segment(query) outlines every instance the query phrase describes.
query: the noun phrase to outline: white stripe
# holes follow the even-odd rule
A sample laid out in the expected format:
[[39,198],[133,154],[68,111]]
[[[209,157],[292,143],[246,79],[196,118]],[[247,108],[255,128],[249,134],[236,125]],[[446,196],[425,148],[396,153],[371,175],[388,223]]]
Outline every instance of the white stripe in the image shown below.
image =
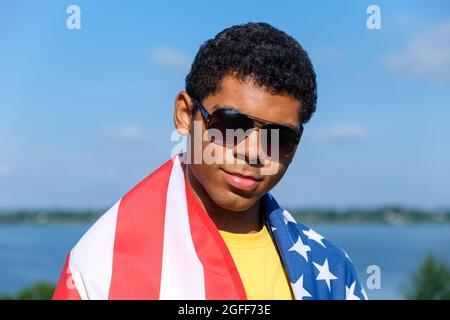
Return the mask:
[[[79,293],[81,299],[84,300],[88,300],[89,298],[86,291],[83,280],[80,273],[76,268],[73,264],[72,266],[68,266],[71,274],[72,280],[78,293]],[[66,284],[69,285],[71,284]]]
[[120,199],[116,204],[105,213],[82,237],[70,253],[69,264],[74,282],[82,299],[104,300],[108,299],[112,272],[112,266],[117,215],[120,203]]
[[205,293],[204,274],[203,267],[196,253],[191,234],[186,198],[184,176],[178,157],[175,157],[173,167],[171,173],[167,192],[165,218],[162,268],[160,295],[160,299],[177,299],[200,300],[205,299]]

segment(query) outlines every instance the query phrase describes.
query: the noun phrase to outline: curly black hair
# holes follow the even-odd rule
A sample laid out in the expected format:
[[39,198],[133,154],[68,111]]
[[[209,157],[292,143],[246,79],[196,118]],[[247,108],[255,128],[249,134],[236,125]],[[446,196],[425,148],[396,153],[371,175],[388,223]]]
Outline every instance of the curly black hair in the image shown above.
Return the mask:
[[317,95],[316,74],[307,53],[293,37],[281,31],[266,23],[247,23],[233,26],[224,30],[211,39],[206,41],[200,48],[192,64],[190,72],[186,77],[186,92],[195,99],[202,100],[211,94],[215,93],[224,77],[230,75],[242,80],[250,80],[257,85],[274,94],[287,94],[302,102],[301,123],[307,123],[316,109]]

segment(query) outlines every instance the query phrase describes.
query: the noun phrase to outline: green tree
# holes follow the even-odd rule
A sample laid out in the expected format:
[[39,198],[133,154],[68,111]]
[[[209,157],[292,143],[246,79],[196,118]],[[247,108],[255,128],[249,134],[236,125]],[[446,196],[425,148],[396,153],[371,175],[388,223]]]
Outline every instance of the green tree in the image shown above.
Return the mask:
[[429,253],[417,270],[411,277],[409,284],[404,287],[405,295],[406,299],[415,300],[450,300],[450,268],[443,259],[437,257],[431,253]]
[[33,285],[25,288],[19,292],[16,296],[12,295],[8,295],[0,296],[0,300],[49,300],[52,298],[55,287],[52,283],[46,282],[40,282]]

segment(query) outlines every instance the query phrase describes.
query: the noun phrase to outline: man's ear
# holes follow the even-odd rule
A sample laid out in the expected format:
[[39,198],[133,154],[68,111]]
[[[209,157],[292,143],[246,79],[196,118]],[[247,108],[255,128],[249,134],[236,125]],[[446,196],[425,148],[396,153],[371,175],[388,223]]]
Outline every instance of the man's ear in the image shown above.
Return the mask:
[[192,116],[193,106],[192,99],[186,91],[182,91],[177,94],[175,99],[174,112],[174,123],[177,130],[179,134],[184,135],[188,134],[191,126],[192,120]]

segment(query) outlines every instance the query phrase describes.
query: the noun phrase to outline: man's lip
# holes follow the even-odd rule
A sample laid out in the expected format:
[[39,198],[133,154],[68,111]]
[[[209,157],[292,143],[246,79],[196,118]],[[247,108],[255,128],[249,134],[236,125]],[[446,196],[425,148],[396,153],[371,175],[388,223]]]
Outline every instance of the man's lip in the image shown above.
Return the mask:
[[241,173],[231,172],[233,173],[223,170],[221,171],[224,173],[224,177],[228,184],[234,188],[241,190],[250,192],[255,190],[258,186],[260,184],[260,180],[256,180],[255,177],[248,175],[242,175]]
[[260,177],[259,177],[249,174],[245,174],[237,172],[230,171],[228,170],[222,169],[224,172],[230,175],[232,175],[240,177],[247,179],[251,179],[257,181],[259,181],[264,180]]

